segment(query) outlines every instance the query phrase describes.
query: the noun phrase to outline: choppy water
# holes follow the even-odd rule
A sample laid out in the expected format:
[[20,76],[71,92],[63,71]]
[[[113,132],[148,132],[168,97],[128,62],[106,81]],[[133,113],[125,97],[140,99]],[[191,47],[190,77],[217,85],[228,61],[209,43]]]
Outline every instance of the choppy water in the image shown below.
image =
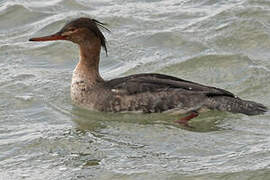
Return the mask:
[[191,122],[193,129],[186,129],[173,123],[177,117],[160,115],[139,115],[95,113],[79,109],[71,105],[69,90],[72,72],[78,58],[78,50],[76,45],[66,42],[33,43],[27,41],[30,37],[57,32],[68,20],[82,16],[89,16],[109,24],[112,33],[105,33],[109,46],[109,57],[102,53],[101,71],[103,76],[108,79],[134,73],[147,72],[165,73],[201,83],[215,86],[229,90],[241,97],[260,102],[270,107],[270,2],[266,0],[151,0],[98,0],[94,1],[80,0],[1,0],[0,5],[0,179],[102,179],[170,179],[197,180],[221,179],[225,180],[240,179],[270,179],[270,114],[252,117],[215,112],[204,114]]

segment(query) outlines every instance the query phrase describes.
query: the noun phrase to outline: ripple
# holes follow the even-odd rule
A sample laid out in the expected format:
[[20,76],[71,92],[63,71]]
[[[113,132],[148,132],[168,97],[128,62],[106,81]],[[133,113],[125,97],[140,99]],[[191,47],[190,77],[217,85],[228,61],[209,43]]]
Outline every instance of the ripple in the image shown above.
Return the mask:
[[1,14],[1,18],[0,22],[3,29],[1,29],[2,33],[4,28],[5,29],[4,32],[11,29],[22,27],[26,24],[28,24],[33,21],[42,19],[43,18],[47,16],[47,14],[38,12],[34,12],[22,5],[16,5],[18,4],[12,5],[6,4],[8,5],[3,6],[0,14]]
[[[225,55],[217,54],[219,55],[212,54],[214,55],[208,54],[210,55],[203,55],[196,57],[188,59],[183,62],[171,65],[167,67],[161,69],[161,72],[178,72],[183,78],[192,79],[202,82],[203,80],[207,80],[207,83],[212,84],[220,83],[225,82],[232,82],[236,80],[240,80],[246,77],[248,72],[245,72],[248,67],[253,64],[252,60],[247,57],[240,55],[229,55],[223,54]],[[227,69],[230,69],[230,73],[228,73]]]

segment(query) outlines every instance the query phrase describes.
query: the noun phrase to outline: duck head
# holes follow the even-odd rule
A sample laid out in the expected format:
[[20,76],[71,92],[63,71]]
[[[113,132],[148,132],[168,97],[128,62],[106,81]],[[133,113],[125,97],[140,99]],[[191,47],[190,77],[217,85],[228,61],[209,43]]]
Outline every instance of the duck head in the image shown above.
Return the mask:
[[107,54],[106,41],[106,40],[104,36],[100,30],[99,27],[103,28],[109,31],[105,26],[106,25],[94,19],[83,17],[80,18],[76,19],[68,23],[58,32],[54,34],[46,36],[40,37],[35,37],[28,40],[31,41],[48,41],[63,40],[67,40],[77,44],[81,45],[87,42],[90,43],[97,40],[100,40],[101,45],[105,50]]

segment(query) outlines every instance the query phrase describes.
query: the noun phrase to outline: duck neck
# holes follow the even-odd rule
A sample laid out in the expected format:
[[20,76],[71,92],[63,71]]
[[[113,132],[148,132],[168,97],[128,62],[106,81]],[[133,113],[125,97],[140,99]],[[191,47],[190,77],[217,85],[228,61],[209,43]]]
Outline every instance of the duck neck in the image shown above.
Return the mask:
[[80,58],[79,62],[76,67],[74,73],[74,78],[80,81],[83,81],[89,85],[93,85],[99,82],[103,82],[104,81],[100,75],[99,72],[99,66],[100,56],[101,44],[99,40],[98,39],[95,41],[86,41],[82,43],[79,44],[80,50]]

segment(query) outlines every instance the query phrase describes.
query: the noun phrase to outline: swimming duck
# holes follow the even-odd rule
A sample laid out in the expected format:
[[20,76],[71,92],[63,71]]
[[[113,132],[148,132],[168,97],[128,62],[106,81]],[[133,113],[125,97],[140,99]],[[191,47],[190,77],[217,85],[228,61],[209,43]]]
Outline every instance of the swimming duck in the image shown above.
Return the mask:
[[137,74],[110,80],[104,80],[99,73],[99,64],[101,47],[103,47],[107,54],[106,40],[100,28],[107,29],[104,24],[94,19],[82,17],[72,21],[67,24],[58,32],[48,36],[32,38],[29,41],[43,41],[66,40],[78,44],[80,49],[80,59],[73,73],[71,87],[71,100],[77,105],[87,109],[108,112],[115,112],[138,111],[146,113],[154,113],[169,112],[174,113],[185,114],[187,115],[177,121],[178,123],[187,124],[189,120],[199,115],[200,112],[207,110],[214,110],[225,111],[233,113],[242,113],[248,115],[257,115],[265,113],[267,109],[264,105],[251,101],[243,100],[236,96],[232,93],[222,89],[208,86],[185,80],[175,77],[162,74],[150,73]]

